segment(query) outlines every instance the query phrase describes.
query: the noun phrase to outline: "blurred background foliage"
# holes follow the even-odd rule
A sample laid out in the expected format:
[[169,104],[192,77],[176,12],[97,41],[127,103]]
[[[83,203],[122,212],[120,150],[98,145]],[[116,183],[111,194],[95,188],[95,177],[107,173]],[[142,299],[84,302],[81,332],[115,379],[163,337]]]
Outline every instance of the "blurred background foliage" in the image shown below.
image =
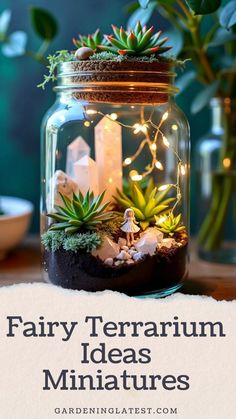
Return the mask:
[[[40,124],[44,114],[54,100],[54,94],[50,86],[44,91],[37,88],[37,84],[42,81],[45,70],[44,66],[25,56],[13,58],[9,58],[0,53],[0,122],[1,138],[0,161],[0,194],[18,196],[32,201],[36,207],[31,231],[39,231],[39,200],[40,192],[39,188],[40,182]],[[81,0],[50,0],[34,0],[32,5],[44,8],[50,11],[58,22],[59,28],[58,34],[50,46],[49,52],[61,49],[73,49],[72,40],[79,33],[85,34],[93,32],[99,26],[104,33],[111,33],[110,24],[122,25],[126,26],[128,19],[127,0],[112,1],[108,0],[89,0],[85,2]],[[29,7],[33,1],[25,0],[1,0],[0,14],[4,9],[11,9],[12,16],[9,28],[10,32],[21,30],[25,31],[29,37],[27,46],[32,50],[37,50],[41,42],[38,36],[34,32],[31,25],[29,15]],[[198,91],[200,86],[196,83],[192,83],[190,87],[182,94],[177,97],[177,102],[186,114],[190,122],[191,130],[192,150],[197,139],[209,129],[209,114],[206,108],[196,116],[192,116],[190,112],[190,100]],[[149,22],[155,25],[156,29],[168,30],[170,24],[155,10]],[[192,228],[194,232],[194,205],[192,205]],[[196,199],[193,186],[191,194],[192,203]],[[193,166],[192,177],[193,185],[195,180]],[[187,67],[192,65],[187,62]]]

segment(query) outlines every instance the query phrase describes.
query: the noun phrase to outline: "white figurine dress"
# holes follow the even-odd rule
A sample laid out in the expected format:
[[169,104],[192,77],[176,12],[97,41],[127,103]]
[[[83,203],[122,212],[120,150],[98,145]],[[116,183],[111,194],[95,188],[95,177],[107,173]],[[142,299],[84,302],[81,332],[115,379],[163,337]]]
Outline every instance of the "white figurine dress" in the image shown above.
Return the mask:
[[140,229],[134,222],[134,218],[132,217],[127,217],[124,223],[121,227],[121,229],[123,232],[130,233],[135,233],[139,231]]

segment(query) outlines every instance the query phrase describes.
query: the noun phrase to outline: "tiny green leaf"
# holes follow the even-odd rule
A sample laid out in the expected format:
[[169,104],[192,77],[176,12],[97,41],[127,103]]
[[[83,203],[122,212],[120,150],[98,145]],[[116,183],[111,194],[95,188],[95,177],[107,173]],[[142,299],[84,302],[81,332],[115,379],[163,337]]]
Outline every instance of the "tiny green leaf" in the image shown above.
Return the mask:
[[186,0],[187,5],[190,7],[195,14],[200,15],[210,14],[214,12],[219,8],[221,4],[221,0]]
[[224,27],[228,29],[229,29],[236,24],[236,0],[232,0],[224,6],[220,14],[220,24]]
[[196,78],[196,72],[194,71],[190,71],[186,72],[181,76],[177,79],[176,87],[179,89],[179,93],[180,93],[186,89]]
[[208,104],[210,100],[216,93],[219,86],[219,80],[217,80],[211,84],[207,87],[200,91],[200,92],[195,98],[192,103],[191,108],[191,112],[194,114],[198,113],[201,110]]
[[150,0],[139,0],[140,6],[143,8],[147,8],[147,7],[150,2]]
[[54,17],[47,11],[41,8],[35,7],[31,7],[30,9],[30,13],[32,25],[37,35],[43,39],[44,40],[51,41],[54,39],[58,32],[58,26],[56,21]]

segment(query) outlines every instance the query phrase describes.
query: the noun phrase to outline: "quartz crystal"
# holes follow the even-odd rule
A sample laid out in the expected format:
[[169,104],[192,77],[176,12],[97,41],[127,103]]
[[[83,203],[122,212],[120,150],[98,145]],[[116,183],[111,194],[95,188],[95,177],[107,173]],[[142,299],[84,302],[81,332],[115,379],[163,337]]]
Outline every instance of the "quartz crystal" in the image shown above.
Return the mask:
[[122,137],[121,126],[107,117],[103,117],[95,127],[95,151],[98,170],[99,190],[100,193],[106,190],[106,199],[111,201],[116,193],[116,188],[122,191]]
[[95,161],[87,155],[83,157],[75,163],[74,162],[74,167],[75,179],[77,183],[79,190],[84,194],[89,190],[94,193],[96,197],[99,193],[98,180],[98,176],[97,165]]
[[68,198],[72,199],[73,193],[78,193],[78,187],[75,181],[69,177],[66,173],[60,170],[57,170],[54,175],[51,179],[49,185],[49,192],[47,196],[47,211],[50,212],[54,210],[55,205],[57,205],[64,206],[63,202],[61,198],[60,193],[67,196]]
[[90,156],[90,148],[86,142],[83,138],[83,137],[79,136],[72,142],[68,145],[67,150],[66,168],[66,172],[70,177],[75,178],[74,165],[80,159],[85,156]]

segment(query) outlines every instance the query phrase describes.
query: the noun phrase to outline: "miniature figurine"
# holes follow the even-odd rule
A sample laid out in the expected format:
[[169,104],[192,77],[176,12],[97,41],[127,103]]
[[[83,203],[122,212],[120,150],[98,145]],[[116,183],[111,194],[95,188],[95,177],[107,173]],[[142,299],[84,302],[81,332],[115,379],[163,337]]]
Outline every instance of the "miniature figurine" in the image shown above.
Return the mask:
[[128,246],[132,246],[134,243],[134,233],[138,232],[140,229],[137,224],[139,224],[138,223],[135,218],[133,209],[131,208],[129,208],[125,210],[124,215],[124,221],[121,225],[120,229],[126,233],[127,243]]

